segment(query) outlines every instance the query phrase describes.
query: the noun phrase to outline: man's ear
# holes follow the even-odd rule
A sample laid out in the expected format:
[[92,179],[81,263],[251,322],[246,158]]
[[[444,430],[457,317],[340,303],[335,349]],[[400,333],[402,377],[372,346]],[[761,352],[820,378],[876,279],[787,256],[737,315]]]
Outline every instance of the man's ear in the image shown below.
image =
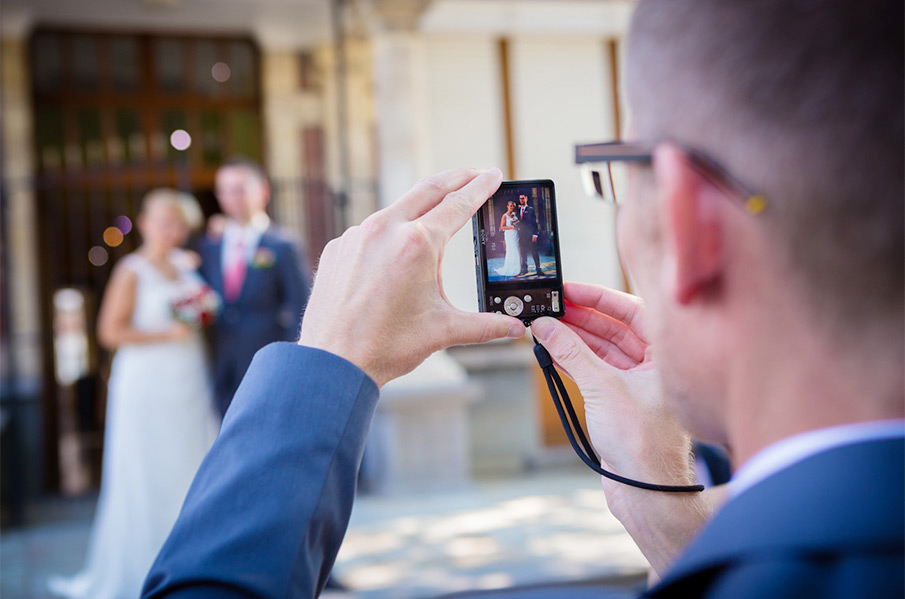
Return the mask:
[[678,148],[669,144],[663,144],[655,150],[653,162],[657,189],[663,208],[661,212],[664,256],[662,276],[665,288],[679,304],[687,305],[717,288],[723,269],[722,216],[723,200],[704,177],[692,166],[687,156]]
[[262,180],[260,184],[261,186],[260,192],[261,194],[261,210],[265,209],[270,202],[272,197],[272,190],[269,182]]

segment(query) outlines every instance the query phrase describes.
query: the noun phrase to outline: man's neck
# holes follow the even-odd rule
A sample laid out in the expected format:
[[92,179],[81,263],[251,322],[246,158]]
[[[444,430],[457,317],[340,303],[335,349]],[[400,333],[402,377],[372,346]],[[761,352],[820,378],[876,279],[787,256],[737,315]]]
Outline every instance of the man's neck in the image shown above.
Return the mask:
[[[905,379],[901,367],[904,356],[901,344],[886,343],[887,351],[877,351],[883,345],[867,343],[867,338],[846,344],[820,337],[803,319],[791,319],[775,325],[776,337],[760,336],[764,342],[759,349],[744,356],[736,354],[730,367],[732,386],[728,391],[727,414],[728,435],[736,466],[741,465],[760,450],[780,440],[800,433],[844,424],[905,417],[903,394]],[[857,348],[871,348],[871,351],[856,351]]]
[[231,223],[236,227],[243,229],[253,228],[259,230],[266,230],[270,224],[270,220],[265,212],[259,212],[250,216],[247,220],[243,221],[236,219],[231,219]]

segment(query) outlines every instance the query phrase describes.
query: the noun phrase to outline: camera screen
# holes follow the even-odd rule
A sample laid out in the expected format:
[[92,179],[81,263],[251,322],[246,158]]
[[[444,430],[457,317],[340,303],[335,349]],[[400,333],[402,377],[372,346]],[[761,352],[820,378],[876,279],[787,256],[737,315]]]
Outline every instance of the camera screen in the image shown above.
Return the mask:
[[482,208],[485,228],[486,277],[488,282],[519,282],[538,281],[558,278],[554,242],[555,220],[551,186],[538,183],[501,187]]

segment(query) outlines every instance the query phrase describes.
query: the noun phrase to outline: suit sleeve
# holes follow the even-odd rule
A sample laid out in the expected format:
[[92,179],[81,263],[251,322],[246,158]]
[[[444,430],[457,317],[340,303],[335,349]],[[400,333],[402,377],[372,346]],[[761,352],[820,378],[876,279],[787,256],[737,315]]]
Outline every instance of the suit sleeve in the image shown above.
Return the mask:
[[150,571],[142,596],[146,598],[315,597],[323,588],[347,528],[367,431],[376,407],[379,392],[374,382],[354,365],[327,352],[286,343],[273,343],[259,351],[239,388],[219,436],[197,473],[176,523]]
[[213,287],[213,279],[211,269],[218,265],[213,265],[212,250],[212,244],[214,243],[205,237],[198,242],[196,248],[201,258],[201,263],[198,269],[198,272],[202,278],[209,286]]
[[280,323],[284,329],[284,340],[298,340],[301,318],[307,303],[310,291],[310,276],[304,251],[295,243],[286,241],[283,251],[286,259],[279,261],[278,266],[278,274],[283,292],[281,316],[284,320]]

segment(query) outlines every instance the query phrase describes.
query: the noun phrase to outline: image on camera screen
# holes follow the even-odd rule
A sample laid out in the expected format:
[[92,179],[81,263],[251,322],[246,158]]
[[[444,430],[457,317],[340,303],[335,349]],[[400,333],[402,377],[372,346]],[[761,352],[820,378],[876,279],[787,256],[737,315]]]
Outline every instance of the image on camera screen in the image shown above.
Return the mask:
[[503,187],[483,206],[486,237],[485,246],[488,282],[534,281],[557,278],[557,274],[553,242],[554,220],[550,188],[539,185],[522,185],[515,187]]

